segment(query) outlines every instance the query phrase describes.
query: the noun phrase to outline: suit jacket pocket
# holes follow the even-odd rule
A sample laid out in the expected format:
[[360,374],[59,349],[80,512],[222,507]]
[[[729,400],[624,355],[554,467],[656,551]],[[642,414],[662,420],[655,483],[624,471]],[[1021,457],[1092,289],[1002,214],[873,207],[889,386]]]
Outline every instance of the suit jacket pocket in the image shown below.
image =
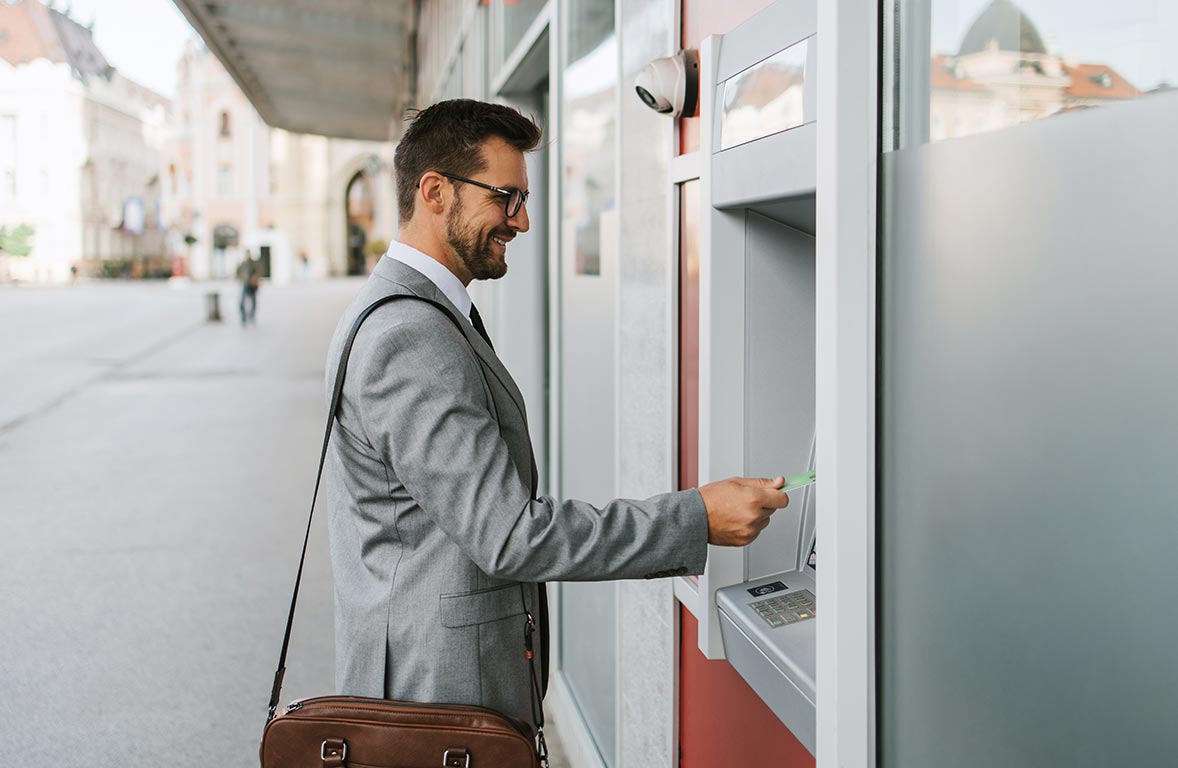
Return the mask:
[[443,626],[451,628],[475,625],[499,620],[513,616],[523,616],[525,612],[519,584],[514,584],[466,593],[441,595],[439,599],[441,622]]

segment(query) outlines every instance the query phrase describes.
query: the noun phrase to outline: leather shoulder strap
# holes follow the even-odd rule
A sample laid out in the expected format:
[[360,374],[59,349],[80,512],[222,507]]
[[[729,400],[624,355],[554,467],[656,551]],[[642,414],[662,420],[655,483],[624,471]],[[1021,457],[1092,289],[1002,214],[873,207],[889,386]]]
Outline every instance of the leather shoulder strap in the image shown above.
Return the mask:
[[425,302],[438,308],[446,318],[452,322],[465,339],[465,333],[452,313],[442,304],[434,300],[410,294],[396,294],[380,298],[369,305],[358,315],[344,343],[334,383],[308,521],[292,595],[285,632],[270,699],[268,721],[274,718],[280,696],[291,633],[311,528],[316,500],[320,487],[326,455],[343,388],[349,356],[356,337],[363,322],[378,308],[395,300],[410,299]]

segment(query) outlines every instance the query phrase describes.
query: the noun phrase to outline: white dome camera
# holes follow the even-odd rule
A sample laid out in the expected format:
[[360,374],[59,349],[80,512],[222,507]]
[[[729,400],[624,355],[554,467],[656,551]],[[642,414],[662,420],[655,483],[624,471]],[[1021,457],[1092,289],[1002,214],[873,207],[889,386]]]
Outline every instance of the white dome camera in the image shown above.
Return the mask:
[[697,50],[680,50],[675,56],[656,59],[647,65],[635,79],[635,89],[642,102],[657,112],[675,117],[683,115],[690,116],[695,113],[698,101],[699,67]]

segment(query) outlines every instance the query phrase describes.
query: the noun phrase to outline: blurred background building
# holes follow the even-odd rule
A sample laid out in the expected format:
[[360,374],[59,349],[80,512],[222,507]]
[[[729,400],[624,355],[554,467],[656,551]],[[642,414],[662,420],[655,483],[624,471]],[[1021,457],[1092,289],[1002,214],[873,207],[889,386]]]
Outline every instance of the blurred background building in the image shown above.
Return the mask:
[[26,257],[2,256],[0,278],[59,283],[70,279],[72,267],[90,274],[145,276],[167,271],[166,252],[159,220],[161,191],[159,181],[160,159],[169,106],[169,100],[128,78],[110,66],[93,41],[90,27],[35,0],[25,0],[12,4],[0,4],[0,225],[11,230],[23,224],[32,228],[32,249]]
[[934,54],[930,69],[931,96],[930,111],[930,133],[932,140],[961,137],[1040,119],[1067,111],[1135,99],[1143,94],[1111,65],[1083,62],[1063,55],[1045,40],[1030,17],[1009,0],[998,0],[988,5],[967,29],[956,54]]
[[380,242],[387,242],[396,227],[390,171],[391,155],[389,142],[350,141],[288,132],[267,126],[222,65],[198,39],[187,42],[178,66],[177,95],[164,146],[162,176],[165,188],[162,219],[175,274],[201,279],[230,277],[248,249],[261,260],[264,275],[280,282],[330,275],[366,274]]
[[396,229],[389,142],[324,137],[269,128],[216,57],[195,36],[177,52],[175,101],[142,86],[109,64],[93,37],[93,20],[85,23],[38,0],[0,1],[0,227],[28,246],[0,253],[0,280],[59,283],[78,277],[104,277],[217,279],[231,277],[247,248],[260,258],[266,276],[280,282],[332,275],[366,274]]

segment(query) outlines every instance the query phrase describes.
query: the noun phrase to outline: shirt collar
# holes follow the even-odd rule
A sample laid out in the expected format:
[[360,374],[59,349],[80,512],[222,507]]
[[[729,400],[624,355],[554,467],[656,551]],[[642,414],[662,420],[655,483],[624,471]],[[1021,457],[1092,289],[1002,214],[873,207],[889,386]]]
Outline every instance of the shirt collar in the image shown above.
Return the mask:
[[465,286],[449,269],[433,258],[409,245],[393,240],[384,257],[398,261],[417,271],[432,282],[454,306],[469,322],[472,300]]

